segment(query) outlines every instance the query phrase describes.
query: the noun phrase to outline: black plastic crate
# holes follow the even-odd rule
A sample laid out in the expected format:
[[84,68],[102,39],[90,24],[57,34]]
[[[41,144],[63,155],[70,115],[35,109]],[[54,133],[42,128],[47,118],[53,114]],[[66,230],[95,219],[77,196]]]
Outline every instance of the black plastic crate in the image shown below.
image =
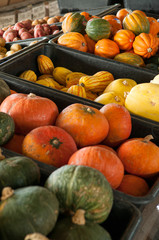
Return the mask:
[[[53,89],[43,86],[35,84],[35,83],[24,80],[6,73],[0,72],[0,78],[4,79],[11,89],[21,93],[27,93],[25,94],[33,93],[40,96],[45,97],[46,97],[52,100],[57,104],[59,111],[60,111],[69,105],[73,103],[80,103],[94,107],[98,109],[100,109],[103,105],[77,96]],[[152,121],[146,121],[144,118],[131,115],[132,119],[132,132],[130,137],[144,137],[149,134],[152,134],[154,137],[153,142],[157,144],[159,147],[159,125],[156,123]],[[146,195],[142,197],[136,197],[114,190],[114,195],[120,199],[121,200],[125,200],[134,204],[138,207],[142,209],[142,207],[149,203],[153,201],[159,193],[159,178],[154,178],[156,179],[151,179],[149,182],[150,190],[147,195]],[[49,169],[49,166],[46,167]],[[51,165],[50,168],[52,168]]]
[[[112,238],[112,240],[132,240],[139,227],[142,217],[141,213],[138,208],[137,208],[132,204],[130,202],[124,201],[120,199],[114,195],[114,198],[113,207],[109,216],[105,222],[101,224],[110,234]],[[51,166],[48,167],[47,165],[40,162],[34,160],[38,165],[40,169],[41,177],[41,185],[43,185],[48,176],[55,170],[55,168]],[[6,157],[21,156],[21,155],[4,148],[0,148],[2,149],[2,154]]]

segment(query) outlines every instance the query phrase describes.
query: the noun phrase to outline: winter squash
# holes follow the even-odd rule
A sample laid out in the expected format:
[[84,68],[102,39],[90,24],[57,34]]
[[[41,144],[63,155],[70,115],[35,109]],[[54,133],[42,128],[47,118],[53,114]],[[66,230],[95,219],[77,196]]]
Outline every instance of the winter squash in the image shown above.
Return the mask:
[[41,74],[47,74],[52,75],[52,73],[54,69],[54,65],[52,61],[48,56],[42,54],[38,56],[37,59],[38,68]]
[[157,22],[157,20],[153,17],[147,17],[148,20],[150,24],[150,29],[149,33],[151,33],[153,35],[157,35],[159,32],[159,22]]
[[19,188],[15,190],[8,187],[3,189],[2,194],[0,205],[0,239],[2,240],[11,239],[16,240],[20,240],[24,239],[26,235],[30,233],[37,232],[41,233],[45,235],[48,235],[54,227],[57,220],[58,215],[59,211],[59,204],[56,196],[45,188],[40,186],[29,186],[27,187]]
[[129,14],[124,18],[123,23],[123,27],[124,29],[131,30],[135,35],[139,35],[141,33],[149,33],[150,27],[149,21],[148,20],[146,16],[144,16],[144,14],[138,12],[136,13],[137,12],[133,12]]
[[2,145],[8,142],[12,137],[15,131],[15,124],[13,119],[9,114],[2,112],[0,112],[0,145]]
[[133,42],[135,38],[135,34],[132,31],[128,30],[122,29],[120,30],[115,34],[113,39],[118,45],[121,50],[123,50],[127,51],[131,50],[133,46]]
[[86,91],[84,87],[78,84],[77,85],[73,85],[68,88],[67,93],[68,93],[81,97],[86,98]]
[[72,137],[67,132],[60,128],[55,126],[51,126],[47,126],[37,127],[28,133],[23,140],[22,149],[23,154],[34,159],[56,167],[60,167],[65,164],[67,164],[68,161],[70,157],[77,149],[76,144]]
[[84,32],[86,25],[87,20],[85,19],[84,15],[81,14],[77,12],[74,12],[70,14],[63,20],[62,25],[62,31],[65,33],[71,32],[75,32],[84,33]]
[[10,88],[9,87],[7,83],[1,78],[0,79],[0,105],[4,99],[11,94]]
[[87,45],[86,41],[84,37],[81,33],[75,32],[68,32],[70,33],[65,33],[60,36],[57,41],[58,44],[64,46],[78,50],[83,52],[87,52]]
[[138,67],[142,67],[146,65],[145,64],[143,58],[137,54],[130,52],[125,52],[117,54],[114,58],[114,60],[125,63]]
[[125,174],[122,181],[120,185],[117,189],[117,190],[136,197],[140,197],[144,196],[148,193],[149,189],[149,186],[145,179],[141,177],[130,174]]
[[109,38],[111,31],[111,27],[110,23],[106,20],[101,18],[94,18],[90,20],[89,20],[86,25],[86,29],[85,30],[88,36],[93,40],[97,42],[99,40],[104,38],[105,39]]
[[87,21],[89,21],[92,17],[93,16],[89,13],[84,11],[79,13],[84,16]]
[[131,133],[132,127],[131,116],[127,109],[123,106],[115,103],[111,103],[103,106],[100,110],[105,116],[107,119],[109,123],[109,131],[107,136],[104,140],[103,143],[109,146],[114,147],[118,146],[127,139],[128,139]]
[[111,236],[110,235],[103,227],[98,224],[90,222],[86,222],[84,225],[74,224],[71,219],[72,218],[64,218],[58,220],[55,227],[49,236],[51,239],[58,240],[66,240],[69,236],[69,239],[73,239],[80,240],[80,239],[84,240],[88,240],[88,235],[90,240],[111,240]]
[[74,139],[78,147],[84,147],[84,146],[97,144],[101,142],[107,136],[109,128],[108,122],[104,115],[97,109],[93,107],[78,103],[75,103],[68,106],[61,111],[56,121],[55,125],[61,128],[62,128],[70,134]]
[[16,134],[14,132],[14,134],[7,143],[2,145],[3,147],[8,149],[17,153],[22,154],[22,143],[24,139],[24,135]]
[[3,112],[8,113],[13,119],[15,123],[15,133],[21,134],[25,135],[26,134],[33,129],[39,126],[54,124],[54,123],[59,112],[58,111],[57,105],[51,100],[47,98],[41,97],[31,93],[27,95],[28,94],[16,93],[18,94],[13,94],[7,97],[3,102],[0,107],[0,111]]
[[123,22],[123,20],[125,17],[126,16],[132,12],[132,10],[126,8],[122,8],[118,10],[116,14],[116,16],[121,20],[119,21]]
[[102,173],[95,169],[90,167],[84,166],[66,165],[51,173],[47,179],[44,186],[56,195],[56,196],[59,201],[59,206],[61,214],[68,212],[68,214],[71,214],[75,221],[75,216],[82,211],[83,217],[83,221],[88,221],[96,223],[101,223],[105,221],[109,215],[112,208],[113,200],[113,193],[109,183]]
[[5,158],[5,155],[4,157],[0,151],[0,192],[1,192],[3,188],[9,186],[15,189],[18,188],[27,186],[32,185],[36,185],[40,183],[40,170],[37,164],[31,159],[24,156],[17,156]]
[[106,92],[104,93],[103,93],[96,97],[96,99],[94,99],[94,101],[105,105],[106,104],[112,103],[116,103],[122,105],[124,105],[125,101],[125,99],[121,96],[120,96],[114,92]]
[[102,173],[110,184],[113,189],[117,188],[120,184],[122,180],[124,173],[124,169],[123,165],[121,161],[117,156],[116,154],[109,150],[101,147],[95,146],[88,146],[80,149],[73,154],[70,158],[68,162],[69,165],[82,165],[91,167],[96,169]]
[[87,52],[92,53],[94,53],[94,50],[96,42],[90,38],[87,34],[84,34],[84,37],[87,43],[87,48],[88,46]]
[[111,33],[110,38],[113,37],[118,30],[122,29],[122,24],[120,20],[117,16],[113,15],[106,15],[101,18],[104,19],[108,21],[110,23],[111,27]]
[[145,15],[143,16],[147,16],[146,13],[141,10],[134,10],[133,13],[139,13]]
[[32,70],[27,70],[23,72],[19,75],[19,78],[23,78],[21,79],[27,80],[32,82],[36,82],[37,78],[37,77],[36,73]]
[[150,141],[154,137],[151,135],[149,135],[144,138],[133,138],[126,141],[120,145],[117,151],[117,153],[119,157],[123,163],[125,169],[128,173],[143,177],[148,177],[152,175],[157,175],[159,171],[159,147],[154,143]]
[[158,44],[156,36],[153,35],[148,33],[142,33],[137,36],[136,37],[133,43],[133,48],[135,53],[143,57],[144,58],[150,58],[150,57],[155,55],[157,53],[158,49]]
[[63,67],[55,67],[53,71],[53,77],[55,80],[55,81],[64,86],[66,86],[66,78],[69,73],[72,73],[72,71],[67,68]]
[[79,83],[79,79],[83,76],[87,75],[86,74],[79,72],[73,72],[69,73],[66,77],[66,87],[68,87],[69,89],[70,86],[75,85]]
[[120,51],[119,47],[115,41],[108,39],[102,39],[98,41],[95,45],[95,47],[94,54],[102,57],[109,58],[114,58],[116,55],[120,53]]

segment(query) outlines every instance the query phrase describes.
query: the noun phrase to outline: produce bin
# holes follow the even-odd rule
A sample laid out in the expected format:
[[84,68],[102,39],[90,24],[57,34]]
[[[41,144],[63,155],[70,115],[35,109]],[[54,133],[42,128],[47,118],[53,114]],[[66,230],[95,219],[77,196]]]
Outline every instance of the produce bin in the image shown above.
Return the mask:
[[[126,201],[121,200],[114,196],[114,200],[113,207],[110,214],[108,218],[105,222],[101,224],[110,234],[112,238],[112,240],[132,240],[134,235],[138,229],[139,228],[142,217],[141,213],[138,208],[137,208],[132,204]],[[48,169],[48,166],[42,163],[38,162],[34,160],[38,165],[40,169],[41,175],[41,185],[43,185],[48,176],[55,170],[51,165]],[[18,154],[7,149],[3,148],[1,148],[2,150],[2,154],[6,156],[7,157],[20,156],[20,154]]]
[[144,0],[140,1],[134,0],[136,1],[132,0],[134,1],[129,0],[125,0],[123,1],[124,3],[124,7],[130,9],[136,10],[136,9],[145,11],[159,14],[159,2],[155,0]]
[[[46,97],[52,100],[57,104],[59,111],[60,111],[69,105],[73,103],[80,103],[94,107],[98,109],[100,109],[103,105],[77,96],[53,89],[24,80],[21,79],[12,75],[2,72],[0,72],[0,78],[1,78],[6,81],[10,88],[18,92],[27,94],[32,93],[44,97]],[[148,121],[141,117],[137,117],[133,115],[131,115],[132,119],[132,132],[130,137],[144,137],[149,134],[153,134],[154,138],[153,142],[159,145],[159,125],[156,123],[152,121]],[[155,199],[159,192],[159,178],[154,178],[149,180],[149,182],[150,190],[148,194],[142,197],[136,197],[125,194],[116,190],[114,190],[114,195],[120,199],[121,200],[125,200],[134,204],[138,207],[141,208]],[[34,62],[35,66],[37,65]],[[49,165],[48,168],[49,170]]]

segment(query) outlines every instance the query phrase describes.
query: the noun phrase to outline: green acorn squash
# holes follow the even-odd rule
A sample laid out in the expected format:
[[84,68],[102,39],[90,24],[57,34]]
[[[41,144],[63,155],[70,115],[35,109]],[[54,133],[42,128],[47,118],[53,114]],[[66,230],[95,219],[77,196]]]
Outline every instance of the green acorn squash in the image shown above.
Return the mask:
[[31,159],[27,157],[23,156],[17,156],[6,158],[1,153],[0,156],[0,192],[1,192],[3,188],[9,186],[15,189],[21,187],[23,187],[31,185],[35,185],[40,183],[40,170],[37,164]]
[[106,38],[105,39],[109,38],[111,31],[111,27],[110,23],[106,20],[101,18],[93,18],[95,19],[91,19],[87,22],[86,27],[86,32],[89,37],[93,40],[97,42],[98,40],[102,39]]
[[13,119],[9,114],[2,112],[0,112],[0,145],[2,145],[8,142],[12,137],[15,131],[15,124]]
[[135,66],[140,67],[145,66],[145,65],[144,61],[142,57],[134,53],[128,52],[125,52],[117,54],[114,58],[114,60],[125,63]]
[[54,193],[59,201],[60,206],[60,210],[62,213],[69,212],[70,214],[75,216],[78,210],[85,210],[84,217],[86,220],[90,220],[91,222],[100,223],[106,220],[111,210],[113,203],[113,194],[112,189],[110,185],[102,173],[95,169],[90,167],[84,166],[66,165],[54,171],[48,178],[45,183],[45,187]]
[[38,232],[44,235],[48,235],[54,227],[57,220],[59,210],[58,205],[58,201],[55,195],[49,191],[45,188],[40,186],[31,186],[27,187],[21,188],[14,190],[8,187],[3,189],[2,194],[0,205],[0,240],[23,240],[27,234],[31,233]]
[[4,80],[0,78],[0,105],[4,99],[11,94],[10,89],[8,85]]

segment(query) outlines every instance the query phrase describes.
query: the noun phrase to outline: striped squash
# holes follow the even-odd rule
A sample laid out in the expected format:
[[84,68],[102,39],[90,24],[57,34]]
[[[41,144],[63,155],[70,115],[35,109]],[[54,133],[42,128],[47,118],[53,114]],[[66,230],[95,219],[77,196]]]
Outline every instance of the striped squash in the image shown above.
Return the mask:
[[72,85],[72,86],[68,88],[67,93],[68,93],[78,96],[85,98],[86,98],[86,92],[84,87],[79,85]]

